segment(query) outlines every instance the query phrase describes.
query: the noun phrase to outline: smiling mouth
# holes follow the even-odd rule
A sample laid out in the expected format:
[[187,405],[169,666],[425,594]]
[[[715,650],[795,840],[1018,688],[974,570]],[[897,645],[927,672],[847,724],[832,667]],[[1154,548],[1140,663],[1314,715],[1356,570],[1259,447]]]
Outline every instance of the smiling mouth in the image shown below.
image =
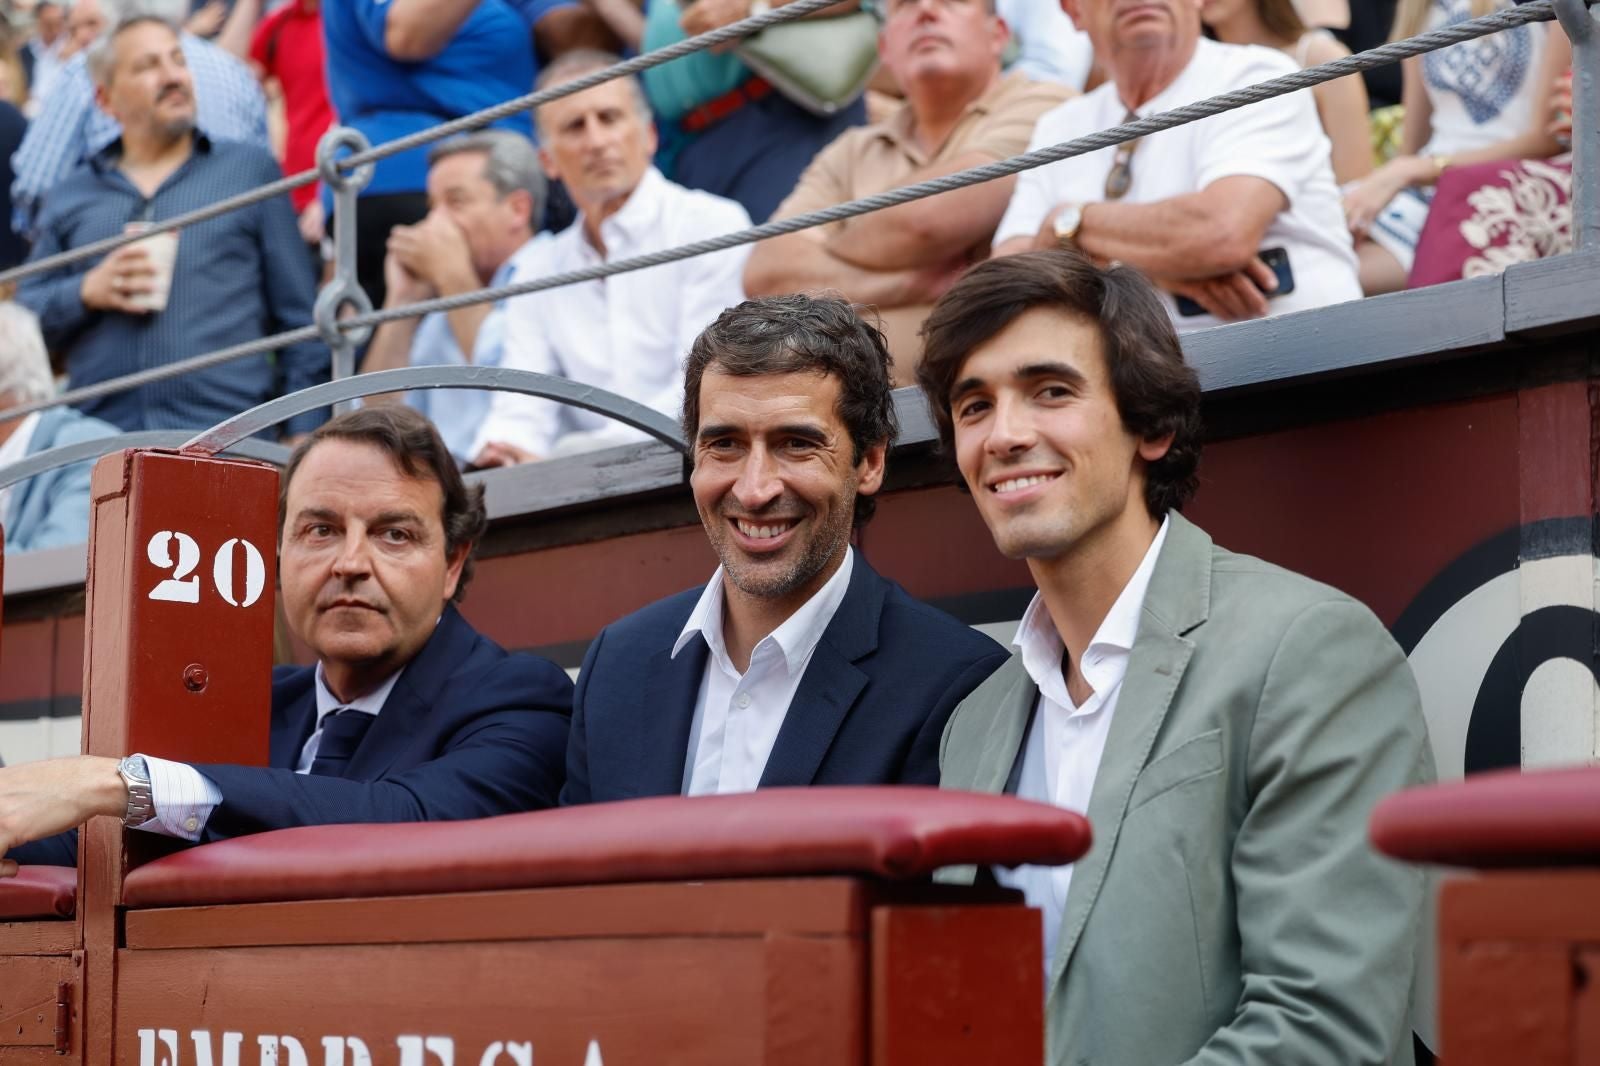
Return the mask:
[[1012,478],[993,483],[989,487],[990,492],[1000,495],[1016,492],[1052,481],[1059,477],[1059,473],[1038,474]]
[[748,538],[758,540],[774,539],[789,531],[797,524],[798,520],[792,519],[759,523],[743,519],[734,519],[733,521],[737,529]]

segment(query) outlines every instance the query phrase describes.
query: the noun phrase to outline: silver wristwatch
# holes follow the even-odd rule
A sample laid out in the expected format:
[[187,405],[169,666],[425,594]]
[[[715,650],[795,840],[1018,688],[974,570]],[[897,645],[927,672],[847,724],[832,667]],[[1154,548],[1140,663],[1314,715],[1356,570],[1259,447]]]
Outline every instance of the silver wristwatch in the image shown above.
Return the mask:
[[127,804],[123,822],[127,828],[137,828],[153,820],[156,815],[148,766],[145,756],[133,753],[120,761],[118,771],[127,787]]

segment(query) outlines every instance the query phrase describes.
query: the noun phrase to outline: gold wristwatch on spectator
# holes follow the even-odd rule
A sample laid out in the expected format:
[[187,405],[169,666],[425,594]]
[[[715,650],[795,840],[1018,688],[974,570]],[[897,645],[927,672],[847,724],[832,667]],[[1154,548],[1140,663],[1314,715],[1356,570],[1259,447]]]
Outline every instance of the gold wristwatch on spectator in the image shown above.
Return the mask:
[[1063,248],[1072,248],[1076,246],[1076,237],[1082,225],[1084,208],[1083,203],[1067,202],[1059,206],[1052,224],[1053,230],[1059,246]]
[[1452,157],[1448,155],[1431,154],[1426,157],[1433,165],[1435,169],[1435,181],[1439,178],[1448,167],[1452,165],[1453,161]]

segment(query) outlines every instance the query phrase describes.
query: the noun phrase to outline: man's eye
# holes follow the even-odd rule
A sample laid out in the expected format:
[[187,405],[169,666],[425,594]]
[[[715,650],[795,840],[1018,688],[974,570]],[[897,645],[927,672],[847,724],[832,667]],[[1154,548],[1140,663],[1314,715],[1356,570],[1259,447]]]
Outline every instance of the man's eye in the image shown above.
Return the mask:
[[979,400],[971,400],[959,405],[956,410],[956,417],[962,419],[968,419],[982,413],[987,407],[987,402]]
[[1043,386],[1037,395],[1047,399],[1065,399],[1073,395],[1073,390],[1066,386],[1057,384]]
[[380,532],[381,539],[388,543],[395,544],[405,543],[411,539],[410,533],[402,529],[394,528],[389,528]]
[[328,536],[332,534],[332,527],[326,524],[318,523],[306,527],[305,532],[307,536],[319,538]]

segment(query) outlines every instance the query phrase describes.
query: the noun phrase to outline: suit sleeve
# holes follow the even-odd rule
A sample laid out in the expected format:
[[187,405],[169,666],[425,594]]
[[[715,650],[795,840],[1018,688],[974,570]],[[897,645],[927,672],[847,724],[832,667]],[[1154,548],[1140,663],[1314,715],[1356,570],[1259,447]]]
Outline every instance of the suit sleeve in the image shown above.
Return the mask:
[[445,741],[438,757],[397,774],[370,782],[296,773],[285,769],[215,765],[196,767],[222,790],[223,798],[207,824],[207,841],[301,825],[453,820],[486,817],[556,806],[561,789],[573,686],[564,671],[545,660],[514,656],[495,668],[487,678],[453,679],[459,685],[470,681],[482,706]]
[[941,764],[944,734],[955,708],[978,686],[1008,660],[1009,654],[996,645],[992,652],[968,663],[944,689],[915,738],[897,784],[939,786],[941,778]]
[[1247,794],[1252,798],[1231,851],[1243,979],[1235,1015],[1189,1060],[1192,1066],[1283,1066],[1332,1062],[1348,1064],[1387,1063],[1410,1038],[1410,994],[1425,888],[1423,871],[1379,856],[1368,843],[1366,828],[1373,806],[1386,794],[1433,778],[1419,694],[1405,658],[1378,621],[1358,603],[1332,600],[1310,607],[1288,626],[1266,676],[1249,745]]
[[600,649],[606,633],[603,629],[588,650],[581,668],[574,693],[572,720],[566,755],[566,780],[560,795],[560,806],[578,805],[592,802],[587,753],[586,722],[586,698],[589,685],[600,658]]

